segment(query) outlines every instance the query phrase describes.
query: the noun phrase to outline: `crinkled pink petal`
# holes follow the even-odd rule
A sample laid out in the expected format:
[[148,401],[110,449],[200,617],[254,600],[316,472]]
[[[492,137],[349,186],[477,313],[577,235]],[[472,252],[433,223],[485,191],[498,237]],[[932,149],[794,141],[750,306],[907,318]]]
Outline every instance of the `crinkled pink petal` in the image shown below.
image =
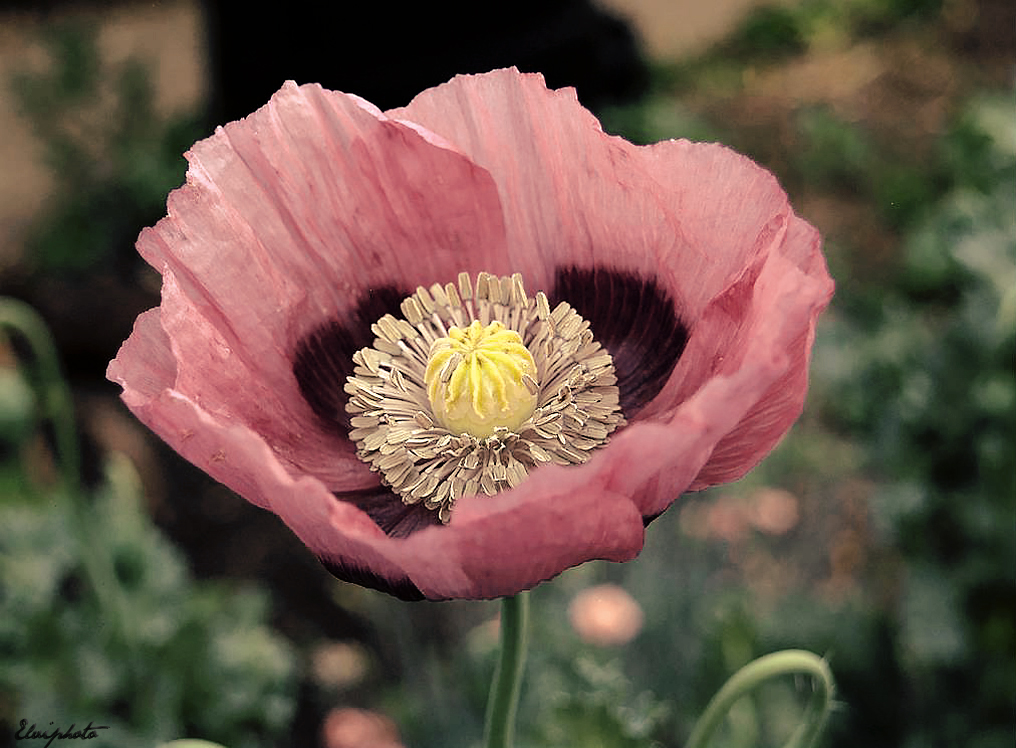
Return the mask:
[[[528,588],[590,558],[629,560],[643,547],[643,518],[657,515],[684,491],[740,476],[769,451],[801,411],[816,319],[833,292],[816,232],[793,213],[773,176],[726,148],[675,141],[640,148],[606,134],[570,91],[547,91],[541,78],[508,70],[459,78],[422,94],[407,107],[383,114],[356,97],[287,84],[265,108],[198,144],[189,156],[188,184],[171,196],[168,217],[140,237],[139,249],[164,277],[162,307],[142,316],[108,373],[124,386],[124,400],[139,417],[191,461],[249,500],[276,513],[339,576],[409,597],[497,597]],[[457,503],[450,525],[424,528],[404,538],[388,537],[364,512],[331,492],[377,485],[344,437],[321,428],[293,378],[294,343],[327,320],[343,320],[365,289],[453,280],[458,271],[523,272],[529,289],[549,288],[560,268],[607,268],[657,280],[671,297],[674,312],[692,331],[686,348],[659,394],[585,465],[540,467],[518,488],[492,496],[465,496]]]
[[601,266],[633,272],[660,280],[672,295],[677,315],[692,328],[692,337],[667,385],[638,418],[667,418],[718,373],[732,371],[746,360],[747,342],[767,326],[784,326],[781,337],[796,341],[784,368],[756,381],[755,396],[743,405],[739,421],[692,486],[698,488],[741,476],[769,452],[801,412],[807,380],[806,370],[816,318],[831,298],[833,285],[826,269],[817,232],[792,212],[784,192],[770,173],[723,146],[671,140],[642,148],[603,133],[597,121],[578,103],[573,90],[547,91],[540,76],[504,70],[478,76],[462,76],[419,95],[406,107],[388,112],[393,117],[412,119],[445,137],[495,177],[504,207],[512,266],[549,284],[555,266]]
[[161,394],[164,390],[171,388],[176,378],[177,363],[172,350],[172,344],[161,325],[161,308],[157,307],[141,314],[135,321],[132,334],[122,347],[117,358],[110,363],[106,373],[109,378],[120,383],[123,387],[122,399],[131,407],[139,406]]
[[494,497],[468,496],[459,501],[450,525],[419,531],[404,541],[405,563],[412,568],[409,575],[428,598],[492,598],[510,595],[554,577],[565,569],[594,558],[616,561],[630,560],[641,550],[644,540],[642,516],[630,497],[613,491],[596,479],[592,471],[582,474],[557,466],[533,475],[526,483],[527,489],[502,493]]
[[[770,376],[758,379],[758,397],[735,427],[723,436],[707,463],[689,488],[695,490],[738,479],[765,456],[786,433],[803,409],[808,380],[808,369],[818,316],[829,303],[833,289],[819,251],[820,240],[816,232],[801,220],[792,225],[781,251],[771,258],[754,285],[750,310],[733,340],[733,347],[750,352],[764,344],[784,354],[783,363]],[[792,256],[791,250],[801,252],[806,249],[804,263],[819,261],[809,274],[807,263],[803,268],[801,258]],[[765,355],[761,349],[755,356]]]
[[643,148],[603,132],[597,120],[579,104],[573,89],[549,91],[539,75],[501,69],[485,75],[461,76],[417,96],[408,106],[387,112],[392,117],[414,121],[437,133],[491,173],[497,184],[504,211],[511,264],[536,288],[549,286],[555,267],[604,265],[657,277],[676,295],[681,312],[694,320],[712,297],[721,292],[752,258],[768,246],[779,219],[790,214],[787,198],[771,174],[723,146],[674,140]]
[[[411,291],[416,285],[448,280],[461,270],[504,269],[504,230],[496,190],[488,174],[437,138],[425,139],[422,128],[393,122],[360,98],[289,83],[262,110],[220,129],[190,150],[187,184],[170,195],[168,216],[139,237],[138,250],[164,277],[162,322],[172,341],[177,367],[175,389],[258,431],[297,468],[314,472],[336,489],[363,485],[363,471],[347,441],[322,430],[298,389],[290,364],[294,341],[324,319],[343,318],[365,288],[397,284]],[[353,484],[342,483],[342,476],[361,475]]]
[[[139,419],[170,442],[181,455],[248,500],[279,515],[307,546],[328,564],[342,566],[352,577],[359,573],[384,581],[385,588],[399,592],[409,587],[430,598],[495,598],[530,587],[592,557],[621,561],[634,557],[644,543],[641,515],[628,497],[579,480],[580,476],[558,467],[534,477],[532,491],[503,494],[488,502],[479,497],[465,497],[450,525],[423,530],[405,539],[388,538],[362,511],[335,498],[320,480],[310,475],[295,477],[286,470],[262,437],[245,426],[216,417],[177,391],[165,388],[155,397],[138,397],[139,393],[128,389],[124,396]],[[539,513],[540,523],[533,525],[534,514]]]

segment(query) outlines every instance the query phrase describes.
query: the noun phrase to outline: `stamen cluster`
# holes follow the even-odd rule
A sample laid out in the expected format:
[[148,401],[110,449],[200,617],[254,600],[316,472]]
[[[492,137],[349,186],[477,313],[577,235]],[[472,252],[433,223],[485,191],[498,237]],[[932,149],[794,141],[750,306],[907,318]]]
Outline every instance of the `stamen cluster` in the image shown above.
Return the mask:
[[[481,492],[490,495],[518,485],[534,467],[544,463],[573,464],[584,463],[624,420],[620,412],[612,357],[594,339],[588,322],[564,301],[551,310],[545,293],[527,296],[520,274],[503,278],[480,272],[474,285],[468,273],[459,273],[457,284],[434,284],[428,289],[420,287],[401,303],[402,319],[387,314],[371,326],[375,344],[354,354],[354,371],[345,384],[352,429],[349,436],[357,445],[357,452],[408,505],[422,502],[446,523],[458,497]],[[537,376],[529,378],[537,390],[533,413],[515,428],[495,426],[491,435],[479,437],[465,431],[457,433],[444,426],[431,407],[425,375],[435,341],[449,337],[450,328],[468,329],[475,320],[485,328],[495,321],[517,334],[534,359]]]

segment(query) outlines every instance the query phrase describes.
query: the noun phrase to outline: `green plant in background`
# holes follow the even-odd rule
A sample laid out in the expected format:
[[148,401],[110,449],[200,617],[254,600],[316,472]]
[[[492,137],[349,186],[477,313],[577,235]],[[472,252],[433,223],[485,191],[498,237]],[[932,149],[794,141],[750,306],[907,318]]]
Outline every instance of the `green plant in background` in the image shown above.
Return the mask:
[[189,113],[162,120],[157,113],[147,64],[134,58],[114,67],[102,61],[92,29],[83,25],[65,24],[49,28],[42,40],[51,60],[47,70],[18,73],[10,82],[10,90],[42,148],[42,156],[57,181],[52,201],[30,232],[26,242],[28,264],[36,273],[77,276],[131,265],[122,261],[134,257],[133,246],[139,228],[155,221],[164,211],[166,194],[182,182],[186,164],[181,153],[202,134],[199,116]]
[[777,4],[763,5],[752,10],[739,30],[709,55],[734,59],[773,62],[802,53],[817,41],[832,34],[839,38],[860,38],[893,28],[902,22],[918,21],[932,17],[942,9],[942,0],[847,0],[840,2],[825,0],[805,0],[786,6]]
[[[671,708],[650,691],[637,692],[635,684],[625,675],[616,659],[602,662],[586,653],[558,662],[543,675],[539,687],[543,694],[543,713],[537,723],[542,738],[539,744],[546,746],[581,745],[591,748],[642,748],[653,744],[653,738],[660,734]],[[535,673],[534,678],[541,678],[541,674]]]
[[[123,456],[106,455],[103,481],[94,489],[83,488],[69,392],[59,375],[55,351],[39,318],[22,303],[0,299],[0,329],[31,348],[27,376],[4,368],[5,440],[0,479],[0,651],[5,665],[0,675],[0,720],[7,725],[36,724],[44,731],[92,722],[109,728],[97,733],[97,745],[144,745],[190,733],[228,742],[233,748],[274,746],[291,721],[295,704],[295,658],[291,645],[266,626],[267,598],[261,589],[226,589],[222,584],[196,583],[189,576],[184,559],[150,521],[132,465]],[[33,404],[55,434],[56,475],[35,475],[26,446],[38,432]]]
[[1012,449],[1016,410],[1016,222],[1011,199],[1016,190],[1016,129],[1008,97],[972,100],[961,116],[961,131],[948,137],[953,163],[963,166],[948,194],[928,208],[905,239],[905,266],[894,286],[886,288],[880,316],[847,332],[852,344],[822,351],[827,365],[838,365],[830,414],[844,427],[870,440],[870,468],[881,484],[873,507],[876,524],[906,560],[906,576],[894,625],[900,666],[914,675],[910,693],[896,705],[910,720],[909,744],[1011,745],[1011,699],[1016,690],[1016,674],[1010,666],[1016,654],[1016,582],[1013,565],[1016,547],[1012,518],[1016,513],[1016,452]]

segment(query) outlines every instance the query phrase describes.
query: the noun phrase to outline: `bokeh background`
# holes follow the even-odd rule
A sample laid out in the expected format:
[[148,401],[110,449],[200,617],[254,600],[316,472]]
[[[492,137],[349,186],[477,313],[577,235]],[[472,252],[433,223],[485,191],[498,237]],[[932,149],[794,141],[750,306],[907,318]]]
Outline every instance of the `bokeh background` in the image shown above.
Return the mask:
[[[840,687],[824,746],[1012,748],[1016,729],[1016,8],[1005,0],[788,0],[771,6],[752,0],[547,0],[497,4],[241,3],[234,0],[70,3],[21,1],[0,8],[0,294],[30,304],[52,334],[72,397],[62,404],[31,341],[9,327],[0,338],[0,745],[13,745],[19,722],[110,726],[91,745],[150,746],[175,737],[206,737],[231,747],[428,748],[477,745],[496,645],[496,603],[404,603],[331,579],[277,520],[213,483],[154,439],[122,407],[103,373],[138,313],[158,303],[158,278],[132,250],[137,232],[163,215],[166,193],[184,180],[183,150],[215,126],[261,106],[287,77],[360,94],[384,109],[456,74],[512,64],[544,73],[551,86],[573,85],[608,130],[642,143],[676,136],[726,142],[777,173],[798,211],[822,230],[838,294],[819,328],[808,405],[797,427],[763,465],[738,484],[682,498],[649,528],[645,552],[629,564],[586,563],[534,591],[534,633],[519,723],[520,746],[680,747],[705,704],[730,673],[757,656],[785,647],[807,648],[829,657]],[[809,697],[809,684],[787,680],[736,706],[718,746],[777,746],[785,742]],[[73,414],[73,444],[60,439]]]

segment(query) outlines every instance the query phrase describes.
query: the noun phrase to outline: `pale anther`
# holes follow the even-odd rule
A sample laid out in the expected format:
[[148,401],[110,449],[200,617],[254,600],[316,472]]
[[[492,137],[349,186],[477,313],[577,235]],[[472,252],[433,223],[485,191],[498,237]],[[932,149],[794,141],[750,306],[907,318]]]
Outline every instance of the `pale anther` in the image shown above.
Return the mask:
[[584,462],[624,421],[620,411],[612,357],[597,344],[587,322],[566,302],[552,309],[545,293],[526,294],[521,275],[459,274],[454,283],[419,288],[401,304],[402,319],[386,314],[370,326],[376,337],[372,346],[353,354],[354,372],[344,384],[351,429],[348,436],[357,446],[357,453],[406,504],[417,504],[434,511],[441,522],[449,521],[454,503],[462,496],[497,493],[521,485],[530,471],[543,464],[569,465]]

